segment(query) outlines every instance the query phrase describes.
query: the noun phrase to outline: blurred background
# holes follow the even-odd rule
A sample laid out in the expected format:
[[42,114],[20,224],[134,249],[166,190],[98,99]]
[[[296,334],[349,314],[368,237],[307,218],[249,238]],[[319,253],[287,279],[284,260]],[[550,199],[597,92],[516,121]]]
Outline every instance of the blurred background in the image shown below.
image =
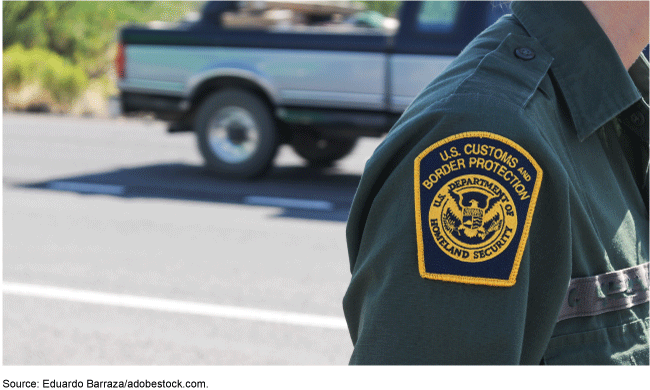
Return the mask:
[[[134,23],[141,24],[198,20],[205,2],[196,1],[124,1],[120,2],[102,1],[9,1],[3,3],[3,110],[8,111],[47,112],[99,117],[109,117],[109,98],[118,95],[114,62],[117,53],[119,28]],[[370,22],[381,23],[381,16],[395,17],[401,3],[397,1],[360,1],[356,2],[339,2],[354,9],[362,9],[373,12],[359,12],[356,17]]]
[[69,2],[41,1],[14,1],[3,3],[3,110],[10,111],[46,112],[91,116],[108,116],[108,98],[117,94],[115,69],[113,65],[116,53],[118,28],[128,23],[144,23],[156,20],[176,21],[189,13],[200,10],[201,2],[99,2],[91,1]]
[[8,365],[167,365],[254,364],[315,365],[346,364],[353,350],[340,305],[350,277],[345,237],[345,222],[365,163],[406,106],[458,53],[474,36],[508,10],[501,2],[142,2],[16,2],[3,2],[3,364]]

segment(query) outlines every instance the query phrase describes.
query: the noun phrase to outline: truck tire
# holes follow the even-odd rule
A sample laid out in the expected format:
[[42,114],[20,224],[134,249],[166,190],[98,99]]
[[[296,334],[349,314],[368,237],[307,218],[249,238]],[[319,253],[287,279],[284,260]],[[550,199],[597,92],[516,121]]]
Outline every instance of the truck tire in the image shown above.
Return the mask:
[[238,89],[225,89],[208,96],[198,109],[195,122],[195,130],[199,149],[209,170],[223,177],[247,179],[262,176],[270,167],[278,147],[278,136],[275,123],[268,105],[260,98],[252,93]]
[[334,161],[338,160],[348,155],[353,149],[356,144],[357,138],[328,137],[324,137],[312,132],[301,132],[294,135],[291,144],[296,153],[308,161],[313,166],[328,166],[332,165]]

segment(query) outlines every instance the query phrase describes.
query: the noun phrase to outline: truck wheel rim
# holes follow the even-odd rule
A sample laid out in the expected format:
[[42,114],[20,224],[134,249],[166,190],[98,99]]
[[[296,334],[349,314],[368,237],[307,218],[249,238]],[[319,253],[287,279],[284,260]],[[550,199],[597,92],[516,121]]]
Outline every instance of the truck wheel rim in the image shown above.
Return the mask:
[[230,106],[221,109],[213,116],[209,123],[208,134],[208,139],[210,147],[214,155],[223,161],[231,164],[235,164],[243,162],[249,159],[254,154],[258,147],[259,143],[259,130],[256,122],[253,116],[246,110],[239,107]]

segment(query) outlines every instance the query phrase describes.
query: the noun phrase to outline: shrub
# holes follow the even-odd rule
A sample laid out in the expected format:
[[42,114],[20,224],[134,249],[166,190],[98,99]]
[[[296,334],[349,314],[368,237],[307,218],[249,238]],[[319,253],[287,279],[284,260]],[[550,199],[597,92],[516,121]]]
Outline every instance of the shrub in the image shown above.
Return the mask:
[[57,103],[64,104],[71,104],[85,89],[88,84],[88,78],[83,70],[78,66],[73,65],[59,56],[53,53],[49,53],[49,55],[43,58],[45,64],[42,78],[44,86],[50,92]]
[[[74,100],[83,95],[91,80],[95,86],[102,86],[106,89],[101,96],[116,91],[109,78],[112,71],[115,41],[119,27],[130,22],[141,23],[153,20],[177,20],[188,11],[199,8],[202,4],[198,2],[173,1],[169,2],[132,1],[118,2],[89,1],[3,1],[3,88],[4,104],[9,107],[24,108],[31,96],[39,96],[31,101],[57,103],[59,110],[70,111]],[[104,80],[99,85],[96,80]]]
[[49,92],[56,103],[63,105],[67,105],[71,103],[81,94],[88,84],[88,78],[83,70],[55,53],[41,48],[26,49],[20,44],[16,44],[3,52],[3,96],[7,96],[8,89],[15,91],[30,84],[37,83]]
[[3,87],[18,88],[21,84],[35,80],[41,75],[44,69],[43,63],[39,61],[38,57],[43,57],[40,49],[33,57],[21,44],[17,44],[3,52]]

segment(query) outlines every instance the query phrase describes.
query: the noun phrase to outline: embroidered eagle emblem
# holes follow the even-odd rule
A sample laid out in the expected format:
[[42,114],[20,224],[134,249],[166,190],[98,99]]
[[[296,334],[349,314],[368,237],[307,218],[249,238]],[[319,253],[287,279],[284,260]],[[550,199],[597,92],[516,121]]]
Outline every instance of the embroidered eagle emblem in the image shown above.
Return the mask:
[[[465,237],[469,239],[473,239],[477,237],[481,240],[487,239],[495,232],[500,230],[503,225],[503,219],[501,215],[501,209],[495,206],[499,203],[500,197],[493,195],[488,195],[478,192],[467,192],[463,194],[459,194],[452,190],[448,192],[452,200],[447,202],[447,209],[442,218],[442,226],[447,232],[451,234],[455,233],[460,238]],[[464,197],[468,198],[464,202]],[[484,206],[480,207],[483,202]]]

